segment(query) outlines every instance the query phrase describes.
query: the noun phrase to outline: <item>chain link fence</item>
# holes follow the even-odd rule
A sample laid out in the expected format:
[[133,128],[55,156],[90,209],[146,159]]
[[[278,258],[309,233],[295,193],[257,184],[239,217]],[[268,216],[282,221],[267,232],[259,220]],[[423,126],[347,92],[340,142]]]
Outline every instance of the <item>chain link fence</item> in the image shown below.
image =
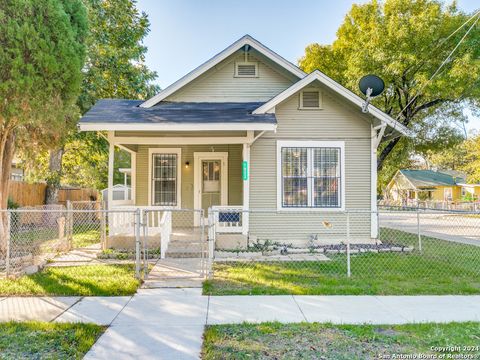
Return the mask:
[[[204,210],[180,209],[156,209],[148,208],[142,210],[142,242],[140,252],[142,263],[143,276],[145,280],[154,281],[171,280],[176,279],[205,278],[208,272],[207,249],[207,237],[204,214]],[[155,263],[155,267],[148,266]]]
[[378,212],[351,210],[340,212],[253,210],[246,211],[241,207],[213,207],[206,212],[199,210],[144,208],[124,208],[105,210],[100,202],[78,202],[60,206],[0,211],[0,277],[13,277],[37,272],[49,267],[76,267],[78,271],[92,265],[106,265],[123,266],[129,274],[139,280],[161,280],[167,278],[207,278],[219,284],[227,284],[232,292],[244,288],[269,287],[271,293],[295,293],[299,286],[337,286],[339,292],[350,284],[345,279],[362,280],[365,286],[358,293],[380,292],[378,282],[383,280],[383,285],[402,287],[409,280],[419,287],[451,286],[461,288],[464,293],[478,293],[480,274],[480,217],[479,213],[423,210],[419,209],[407,211],[382,210]]
[[128,210],[103,210],[100,203],[78,202],[80,203],[67,203],[67,207],[60,205],[48,205],[41,207],[8,210],[0,212],[1,219],[0,224],[1,229],[0,238],[0,277],[19,277],[26,274],[33,274],[47,268],[64,268],[68,267],[77,271],[91,272],[93,268],[88,269],[85,267],[108,265],[117,266],[123,273],[128,272],[140,279],[140,264],[136,263],[135,246],[132,251],[124,247],[116,249],[111,246],[118,238],[127,239],[134,244],[141,241],[136,235],[135,229],[140,227],[140,212]]
[[[480,217],[478,213],[421,210],[401,211],[384,210],[377,212],[354,210],[339,212],[256,210],[223,207],[219,209],[210,209],[209,224],[210,256],[213,260],[210,277],[219,284],[229,284],[229,291],[248,286],[249,291],[258,287],[271,287],[269,292],[295,292],[296,286],[305,286],[309,281],[313,287],[350,278],[364,281],[372,292],[376,281],[391,282],[401,284],[407,281],[414,281],[420,287],[426,284],[464,282],[466,291],[478,292],[480,269]],[[339,292],[343,285],[338,284]],[[248,232],[244,231],[248,223]]]

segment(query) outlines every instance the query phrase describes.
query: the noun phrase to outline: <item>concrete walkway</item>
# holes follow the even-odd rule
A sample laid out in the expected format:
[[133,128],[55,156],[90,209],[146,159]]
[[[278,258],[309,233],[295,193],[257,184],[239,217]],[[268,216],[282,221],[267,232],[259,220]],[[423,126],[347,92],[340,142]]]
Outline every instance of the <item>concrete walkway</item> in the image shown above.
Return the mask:
[[250,322],[280,321],[285,323],[294,322],[330,322],[338,324],[400,324],[418,322],[480,321],[480,296],[207,296],[201,296],[201,289],[186,288],[182,289],[141,289],[132,297],[100,297],[24,298],[12,297],[0,299],[0,321],[17,320],[37,320],[63,322],[90,322],[110,326],[86,356],[85,359],[197,359],[200,354],[203,330],[206,324],[224,324]]

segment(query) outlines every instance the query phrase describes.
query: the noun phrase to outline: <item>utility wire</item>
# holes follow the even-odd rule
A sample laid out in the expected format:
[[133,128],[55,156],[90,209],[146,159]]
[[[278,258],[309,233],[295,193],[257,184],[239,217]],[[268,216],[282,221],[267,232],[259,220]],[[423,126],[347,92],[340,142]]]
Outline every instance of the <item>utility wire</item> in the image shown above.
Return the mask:
[[399,113],[395,119],[397,121],[407,107],[419,96],[425,88],[435,77],[440,71],[443,67],[451,58],[451,57],[455,52],[468,35],[478,22],[480,20],[480,10],[476,13],[460,27],[446,39],[450,38],[455,33],[465,26],[472,19],[476,16],[478,16],[477,18],[464,35],[459,41],[454,48],[445,59],[426,83],[422,85],[422,86],[415,96],[411,99]]
[[[473,20],[476,16],[480,14],[480,10],[479,10],[475,13],[460,26],[454,31],[446,38],[441,41],[438,45],[433,48],[431,52],[432,54],[439,48],[444,44],[459,31],[465,27],[469,22]],[[423,66],[421,65],[418,67],[420,68]],[[413,66],[411,69],[414,68]]]

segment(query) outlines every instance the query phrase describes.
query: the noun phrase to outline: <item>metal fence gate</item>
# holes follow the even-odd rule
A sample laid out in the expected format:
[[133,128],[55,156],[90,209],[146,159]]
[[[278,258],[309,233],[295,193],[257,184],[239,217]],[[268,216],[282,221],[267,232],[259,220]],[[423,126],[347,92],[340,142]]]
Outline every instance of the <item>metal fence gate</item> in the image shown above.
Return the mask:
[[204,279],[208,273],[207,265],[208,265],[207,237],[203,210],[181,209],[150,209],[142,209],[141,259],[143,264],[142,268],[144,280],[153,282],[171,280],[175,281],[193,279]]

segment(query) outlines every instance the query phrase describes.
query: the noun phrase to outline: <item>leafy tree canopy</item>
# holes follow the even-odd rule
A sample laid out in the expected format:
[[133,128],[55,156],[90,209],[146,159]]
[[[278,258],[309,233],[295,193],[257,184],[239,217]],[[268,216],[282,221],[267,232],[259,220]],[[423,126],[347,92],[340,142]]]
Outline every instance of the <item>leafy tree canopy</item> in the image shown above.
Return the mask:
[[447,148],[441,151],[435,152],[429,152],[426,157],[426,159],[430,166],[442,169],[450,169],[462,171],[467,174],[467,181],[471,183],[480,183],[480,135],[475,136],[467,139],[451,148]]
[[[136,6],[136,1],[130,0],[83,0],[88,12],[88,18],[90,33],[87,39],[87,59],[83,71],[83,79],[80,96],[77,103],[83,114],[87,111],[101,98],[148,99],[160,90],[153,82],[158,76],[145,65],[145,54],[147,49],[143,44],[143,40],[149,31],[149,22],[146,14],[139,12]],[[62,183],[100,189],[107,188],[108,156],[108,142],[98,134],[90,132],[84,133],[72,131],[64,146],[63,162],[61,179]],[[41,164],[28,164],[29,180],[43,180],[48,174],[48,157],[44,155]],[[116,151],[116,164],[120,167],[130,167],[130,160],[129,155],[122,151]],[[123,175],[115,172],[115,182],[123,182]],[[25,160],[31,156],[24,156]]]
[[[299,61],[300,67],[308,72],[318,69],[345,86],[358,93],[358,81],[364,75],[373,73],[383,78],[386,84],[386,91],[374,100],[374,104],[413,130],[418,135],[412,140],[398,138],[380,146],[378,159],[379,179],[391,177],[395,171],[406,163],[413,152],[424,153],[430,149],[437,149],[458,144],[462,134],[457,125],[467,121],[462,110],[469,106],[474,114],[480,114],[480,27],[477,22],[469,34],[431,82],[429,80],[470,27],[478,20],[479,15],[451,36],[470,16],[457,9],[455,2],[447,6],[436,0],[392,0],[378,1],[374,0],[360,5],[353,5],[337,32],[336,40],[330,45],[311,44],[305,49],[305,54]],[[412,151],[400,151],[399,146]]]
[[1,186],[0,193],[1,207],[6,207],[11,161],[15,150],[19,148],[30,149],[39,145],[55,143],[78,117],[76,102],[80,89],[82,77],[81,70],[83,66],[85,55],[84,41],[88,30],[86,11],[80,0],[10,0],[3,1],[0,10],[0,96],[0,138]]
[[154,95],[160,89],[151,82],[156,79],[157,75],[154,71],[149,70],[145,63],[145,56],[147,49],[143,44],[143,40],[148,33],[150,24],[147,16],[144,12],[140,13],[137,8],[135,0],[83,0],[88,10],[90,27],[91,31],[88,40],[88,50],[81,95],[78,102],[83,114],[99,99],[106,98],[145,99]]

